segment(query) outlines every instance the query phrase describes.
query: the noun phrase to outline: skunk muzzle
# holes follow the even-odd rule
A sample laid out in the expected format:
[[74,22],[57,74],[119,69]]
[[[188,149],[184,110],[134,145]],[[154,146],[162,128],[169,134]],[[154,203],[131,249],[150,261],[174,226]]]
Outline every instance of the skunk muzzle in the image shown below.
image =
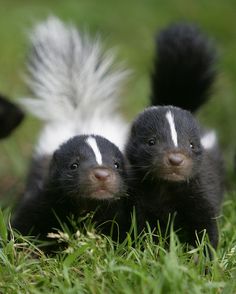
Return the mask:
[[89,190],[90,190],[88,194],[91,198],[103,199],[116,198],[116,196],[119,191],[120,187],[120,183],[119,176],[115,174],[113,170],[103,167],[99,167],[91,170],[89,174]]
[[187,155],[181,152],[166,152],[163,156],[162,160],[158,164],[158,171],[157,169],[158,176],[162,179],[169,181],[178,182],[186,181],[191,177],[193,164],[193,160]]

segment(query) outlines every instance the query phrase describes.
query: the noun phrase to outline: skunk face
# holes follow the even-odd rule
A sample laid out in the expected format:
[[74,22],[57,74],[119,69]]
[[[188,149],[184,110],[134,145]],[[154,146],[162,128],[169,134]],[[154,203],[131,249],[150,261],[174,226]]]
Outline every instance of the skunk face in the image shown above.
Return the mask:
[[52,184],[52,188],[56,186],[62,193],[63,197],[71,197],[74,199],[81,199],[108,200],[117,199],[124,195],[126,191],[125,178],[125,162],[122,154],[114,144],[102,137],[98,136],[76,136],[65,143],[54,153],[51,164],[49,174],[49,178]]
[[187,181],[197,173],[201,164],[202,156],[202,148],[200,140],[200,128],[190,112],[181,109],[176,107],[168,106],[150,107],[140,114],[134,122],[132,127],[126,150],[128,158],[134,170],[144,178],[157,179],[173,182],[178,182]]

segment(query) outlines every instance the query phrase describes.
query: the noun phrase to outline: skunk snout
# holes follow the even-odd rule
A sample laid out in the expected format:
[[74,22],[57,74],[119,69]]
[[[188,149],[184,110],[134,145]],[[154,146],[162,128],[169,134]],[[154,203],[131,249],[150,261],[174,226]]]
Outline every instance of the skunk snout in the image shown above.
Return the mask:
[[105,167],[96,167],[92,169],[91,169],[88,175],[88,177],[89,181],[85,187],[84,185],[84,191],[86,191],[86,197],[102,200],[100,199],[115,199],[123,188],[120,181],[119,176],[116,175],[112,169]]
[[184,153],[180,151],[171,150],[169,151],[164,152],[162,159],[158,162],[157,163],[157,170],[158,177],[163,179],[169,181],[175,182],[184,181],[191,177],[192,173],[193,165],[193,160],[188,156]]
[[95,181],[106,182],[111,181],[114,176],[111,170],[110,170],[106,168],[96,168],[92,170],[90,174],[90,178],[93,182]]
[[184,164],[187,159],[185,155],[181,153],[169,153],[167,157],[168,161],[169,164],[173,166],[179,166],[184,165]]

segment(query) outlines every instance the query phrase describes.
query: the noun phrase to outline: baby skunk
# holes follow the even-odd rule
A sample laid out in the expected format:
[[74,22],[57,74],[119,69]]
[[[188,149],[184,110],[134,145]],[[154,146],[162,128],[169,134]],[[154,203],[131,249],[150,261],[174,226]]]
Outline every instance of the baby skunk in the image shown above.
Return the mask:
[[[72,138],[60,146],[58,150],[54,152],[47,175],[42,172],[42,166],[49,163],[47,158],[39,158],[34,164],[33,170],[35,174],[31,174],[30,185],[26,194],[15,216],[13,227],[24,234],[40,235],[40,239],[45,239],[48,232],[53,231],[53,228],[60,228],[60,222],[66,224],[70,227],[70,216],[77,218],[84,215],[89,212],[95,212],[93,220],[98,226],[106,222],[100,229],[104,233],[109,234],[111,230],[112,222],[108,222],[115,218],[120,226],[120,234],[122,234],[122,229],[124,218],[122,213],[125,213],[124,202],[121,198],[125,196],[127,189],[125,181],[126,177],[126,169],[124,159],[122,154],[116,146],[105,138],[98,136],[79,135]],[[118,231],[114,237],[117,238]]]
[[23,103],[29,111],[45,122],[44,128],[37,144],[25,194],[14,217],[12,226],[23,234],[39,235],[42,239],[54,228],[59,228],[57,217],[65,223],[72,214],[76,217],[89,211],[95,211],[95,221],[100,222],[113,220],[121,211],[126,192],[125,176],[126,172],[125,161],[119,148],[123,148],[128,128],[117,110],[118,98],[121,83],[127,76],[126,71],[118,67],[114,69],[113,61],[114,57],[111,51],[106,53],[102,51],[99,40],[91,41],[87,35],[81,35],[75,27],[64,24],[59,20],[51,16],[47,21],[37,25],[31,35],[32,49],[28,64],[30,79],[28,83],[33,93],[38,99],[24,99]]
[[1,124],[0,133],[0,139],[6,138],[22,121],[24,117],[22,110],[21,110],[14,104],[1,95],[0,96],[0,126]]
[[[178,233],[181,240],[192,245],[196,245],[196,233],[201,234],[205,229],[213,247],[216,248],[218,241],[218,233],[216,219],[218,215],[223,196],[223,163],[214,132],[204,131],[189,111],[173,106],[152,106],[141,112],[133,123],[126,149],[126,153],[131,165],[133,176],[132,193],[137,208],[140,231],[145,228],[147,220],[152,228],[156,228],[158,220],[161,230],[165,233],[170,215],[175,215],[174,226]],[[207,41],[203,39],[199,32],[191,26],[182,24],[172,26],[162,32],[158,42],[161,54],[157,56],[158,60],[152,79],[152,103],[168,103],[184,107],[195,111],[205,99],[214,79],[215,73],[210,66],[213,58],[208,49]],[[182,85],[186,83],[186,88]]]
[[176,107],[166,106],[149,108],[139,115],[133,124],[127,147],[127,156],[130,161],[133,173],[134,181],[132,184],[137,210],[140,214],[139,216],[141,229],[145,226],[145,222],[148,221],[152,228],[156,226],[158,220],[164,232],[168,221],[169,215],[176,213],[175,222],[175,228],[181,228],[185,235],[183,240],[193,245],[195,244],[196,232],[201,233],[205,228],[213,246],[217,247],[218,237],[216,219],[218,215],[220,206],[223,196],[223,183],[222,178],[223,170],[221,158],[214,134],[210,133],[203,134],[199,125],[190,112]]

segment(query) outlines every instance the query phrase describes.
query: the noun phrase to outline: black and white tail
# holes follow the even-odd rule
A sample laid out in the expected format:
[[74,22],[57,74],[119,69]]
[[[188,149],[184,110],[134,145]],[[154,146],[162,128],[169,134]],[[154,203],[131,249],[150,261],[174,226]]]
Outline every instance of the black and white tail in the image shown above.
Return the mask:
[[154,62],[154,69],[151,78],[151,105],[174,105],[194,112],[208,99],[216,74],[215,64],[216,56],[215,50],[210,42],[199,30],[196,26],[189,24],[182,23],[172,25],[163,30],[158,36],[156,42],[156,54]]
[[84,134],[94,134],[101,135],[115,144],[122,149],[124,144],[128,127],[117,110],[119,106],[119,97],[121,85],[124,80],[127,76],[127,71],[121,66],[114,66],[114,54],[111,50],[105,53],[98,37],[93,40],[86,34],[81,34],[74,26],[65,24],[54,17],[49,17],[48,20],[37,25],[31,33],[30,38],[32,45],[32,49],[28,59],[28,65],[29,77],[27,82],[35,98],[22,98],[22,102],[28,111],[45,122],[45,125],[38,142],[36,150],[37,155],[51,154],[64,142],[75,135]]

